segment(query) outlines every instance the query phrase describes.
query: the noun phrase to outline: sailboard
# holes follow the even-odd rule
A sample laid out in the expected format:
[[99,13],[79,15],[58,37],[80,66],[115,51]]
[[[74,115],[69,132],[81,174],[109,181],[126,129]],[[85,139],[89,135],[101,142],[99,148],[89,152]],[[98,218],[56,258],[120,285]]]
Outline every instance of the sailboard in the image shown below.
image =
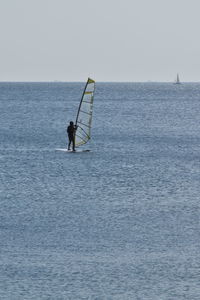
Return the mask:
[[90,150],[88,149],[78,149],[74,151],[73,150],[69,150],[65,148],[57,148],[56,150],[58,151],[70,153],[79,153],[86,152],[90,152]]
[[92,121],[93,105],[95,86],[95,81],[89,78],[88,78],[87,82],[85,86],[79,106],[76,119],[75,125],[77,129],[76,128],[75,139],[75,147],[78,147],[85,144],[90,140],[91,136],[91,127]]

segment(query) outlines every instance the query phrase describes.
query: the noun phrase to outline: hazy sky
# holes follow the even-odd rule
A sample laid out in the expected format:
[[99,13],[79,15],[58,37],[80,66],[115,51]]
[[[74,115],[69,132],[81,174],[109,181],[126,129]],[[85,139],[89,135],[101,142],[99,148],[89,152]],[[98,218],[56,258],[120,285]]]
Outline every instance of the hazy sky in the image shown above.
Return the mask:
[[200,0],[0,0],[0,81],[52,81],[56,80],[69,81],[85,81],[89,75],[98,81],[173,81],[178,71],[182,81],[200,81],[200,40],[199,36],[200,20]]

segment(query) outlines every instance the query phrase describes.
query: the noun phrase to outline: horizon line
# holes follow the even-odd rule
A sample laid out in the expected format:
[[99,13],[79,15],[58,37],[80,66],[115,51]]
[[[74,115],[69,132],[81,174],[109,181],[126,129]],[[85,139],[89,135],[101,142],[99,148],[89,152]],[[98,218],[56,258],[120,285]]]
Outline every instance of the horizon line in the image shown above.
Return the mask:
[[[76,81],[58,80],[38,80],[40,81],[32,80],[0,80],[0,83],[83,83],[86,81],[79,81],[81,80]],[[152,80],[140,81],[104,81],[97,81],[94,79],[97,84],[97,82],[100,83],[174,83],[174,81],[156,81]],[[200,79],[199,81],[181,81],[181,83],[200,83]]]

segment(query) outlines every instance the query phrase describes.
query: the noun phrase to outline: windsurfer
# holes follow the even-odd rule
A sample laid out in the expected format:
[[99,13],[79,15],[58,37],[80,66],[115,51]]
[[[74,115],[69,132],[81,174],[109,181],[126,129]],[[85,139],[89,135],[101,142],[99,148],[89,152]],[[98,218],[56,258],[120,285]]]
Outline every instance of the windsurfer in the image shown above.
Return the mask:
[[70,125],[67,128],[68,137],[69,141],[68,146],[68,150],[70,150],[71,142],[72,144],[72,148],[74,152],[75,150],[75,133],[77,128],[76,127],[73,122],[74,121],[70,121]]

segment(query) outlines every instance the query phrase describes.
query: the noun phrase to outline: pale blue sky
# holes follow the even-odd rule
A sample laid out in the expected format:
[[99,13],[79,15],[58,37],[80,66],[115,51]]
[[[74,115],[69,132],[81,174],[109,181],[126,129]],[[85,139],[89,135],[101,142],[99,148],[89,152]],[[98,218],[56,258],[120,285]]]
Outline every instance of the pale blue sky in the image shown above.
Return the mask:
[[67,81],[85,81],[89,75],[99,81],[173,81],[179,71],[181,81],[200,81],[200,42],[199,37],[200,19],[199,15],[200,9],[200,0],[194,0],[67,0],[0,0],[0,37],[1,41],[0,54],[0,81],[52,81],[56,80]]

